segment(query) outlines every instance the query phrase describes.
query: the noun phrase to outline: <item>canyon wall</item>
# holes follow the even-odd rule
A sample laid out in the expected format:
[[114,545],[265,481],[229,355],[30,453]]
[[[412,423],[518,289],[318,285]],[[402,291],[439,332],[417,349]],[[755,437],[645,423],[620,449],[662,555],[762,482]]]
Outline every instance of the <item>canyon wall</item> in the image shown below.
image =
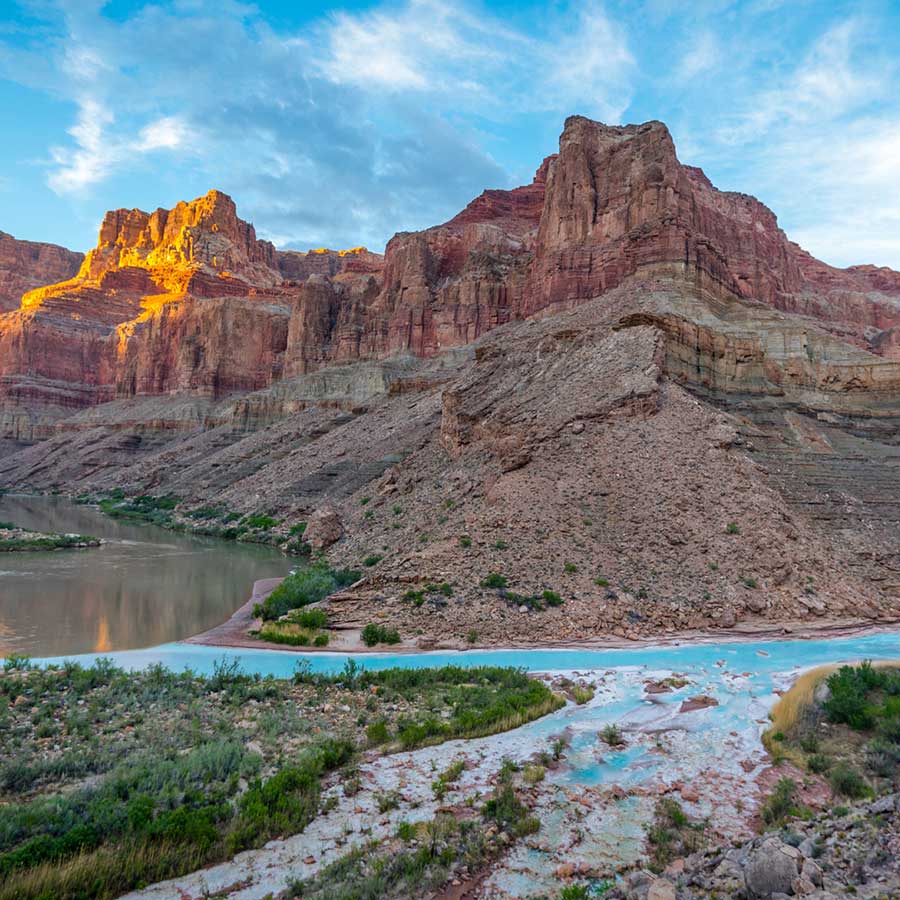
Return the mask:
[[78,271],[84,258],[83,254],[52,244],[18,240],[0,230],[0,313],[11,311],[19,308],[23,294],[43,285],[54,283],[70,278]]
[[[405,351],[426,358],[467,343],[505,323],[575,307],[635,278],[676,278],[717,302],[752,301],[792,316],[791,332],[827,334],[875,359],[900,360],[900,273],[865,265],[841,271],[817,260],[787,239],[771,210],[749,195],[718,191],[700,170],[680,163],[669,131],[659,122],[617,128],[575,116],[566,121],[558,153],[544,160],[531,184],[511,190],[487,190],[445,224],[392,238],[383,257],[360,247],[345,251],[278,251],[240,219],[232,199],[217,191],[165,211],[117,210],[106,215],[96,244],[73,275],[78,255],[42,244],[32,251],[2,235],[0,250],[9,285],[62,280],[24,293],[20,309],[0,315],[0,404],[19,441],[29,437],[16,409],[44,410],[51,420],[71,409],[125,397],[188,391],[213,398],[265,388],[281,379],[305,375],[331,363],[381,358]],[[845,376],[820,367],[821,379]],[[669,320],[667,334],[685,330]],[[714,348],[714,335],[702,341]]]

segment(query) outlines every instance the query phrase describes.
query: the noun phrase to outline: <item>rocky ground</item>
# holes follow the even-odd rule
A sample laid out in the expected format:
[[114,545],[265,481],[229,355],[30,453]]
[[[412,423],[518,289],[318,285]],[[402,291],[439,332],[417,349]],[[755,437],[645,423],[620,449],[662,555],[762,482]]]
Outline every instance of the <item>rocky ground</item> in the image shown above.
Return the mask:
[[900,794],[892,794],[871,802],[838,808],[811,821],[793,820],[781,833],[764,835],[736,847],[700,852],[674,862],[660,876],[644,870],[627,874],[621,887],[603,896],[625,900],[696,900],[718,898],[734,900],[778,900],[798,896],[818,900],[836,900],[850,895],[868,900],[892,900],[900,896],[900,869],[896,863],[900,847]]

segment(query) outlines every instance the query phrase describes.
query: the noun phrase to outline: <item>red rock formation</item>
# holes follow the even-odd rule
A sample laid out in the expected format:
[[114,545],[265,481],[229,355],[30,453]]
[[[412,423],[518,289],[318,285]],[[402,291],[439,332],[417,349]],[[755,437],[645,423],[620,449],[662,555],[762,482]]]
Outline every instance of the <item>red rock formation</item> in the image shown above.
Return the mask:
[[[117,210],[106,215],[97,244],[73,279],[25,294],[21,311],[0,318],[0,395],[19,403],[60,394],[60,406],[96,403],[113,396],[191,390],[215,396],[263,387],[281,377],[308,373],[329,363],[384,356],[405,350],[424,357],[466,343],[507,322],[579,305],[634,277],[672,276],[721,300],[749,299],[814,321],[844,342],[891,359],[900,359],[900,273],[868,266],[839,270],[816,260],[786,238],[771,210],[749,195],[717,191],[700,170],[679,163],[669,131],[659,122],[613,128],[579,116],[567,120],[557,155],[546,158],[531,184],[508,191],[487,190],[450,221],[421,232],[396,234],[383,258],[360,247],[350,251],[278,252],[238,217],[232,199],[217,191],[168,211]],[[804,319],[795,319],[783,341],[801,347]],[[826,377],[816,370],[803,378]]]
[[293,251],[276,251],[276,260],[279,271],[285,280],[303,282],[313,275],[334,276],[346,272],[353,273],[374,274],[381,271],[383,264],[383,258],[380,254],[374,253],[362,246],[345,250],[336,251],[324,248],[305,252]]
[[386,247],[382,289],[373,299],[371,289],[350,291],[328,279],[300,293],[289,331],[286,373],[300,373],[332,360],[345,360],[408,350],[423,357],[472,340],[497,325],[546,311],[571,307],[602,294],[641,270],[677,274],[721,295],[757,300],[786,312],[812,317],[842,339],[888,358],[900,357],[900,273],[863,266],[842,270],[822,264],[787,239],[770,210],[750,195],[718,191],[699,169],[679,163],[669,131],[659,122],[612,128],[579,116],[567,120],[558,155],[546,158],[532,184],[510,191],[486,191],[449,222],[422,232],[396,235]]
[[533,244],[543,205],[546,175],[553,156],[543,162],[532,183],[512,190],[487,190],[447,223],[421,232],[396,234],[385,251],[383,277],[331,279],[308,285],[301,293],[292,315],[285,374],[298,374],[330,360],[343,361],[406,350],[428,357],[446,348],[468,343],[492,328],[517,317],[527,283]]
[[[193,390],[214,396],[264,387],[280,376],[291,297],[283,288],[273,245],[256,239],[253,227],[237,217],[233,200],[213,190],[197,200],[150,214],[137,210],[119,210],[106,214],[97,245],[85,258],[78,273],[68,280],[24,294],[21,309],[0,317],[0,402],[42,409],[52,418],[62,410],[103,402],[115,396]],[[12,429],[20,439],[27,438],[19,417]]]
[[668,128],[656,121],[637,126],[609,127],[579,116],[568,119],[561,139],[559,157],[551,166],[528,295],[522,314],[528,315],[549,307],[564,308],[602,294],[644,266],[668,265],[737,297],[757,300],[785,311],[813,316],[844,337],[874,352],[892,353],[898,339],[889,333],[900,324],[900,273],[868,266],[840,270],[820,262],[788,240],[771,211],[751,195],[717,190],[700,169],[680,164]]
[[73,252],[57,245],[18,240],[0,231],[0,313],[18,309],[23,294],[38,287],[70,278],[77,272],[83,260],[83,254]]

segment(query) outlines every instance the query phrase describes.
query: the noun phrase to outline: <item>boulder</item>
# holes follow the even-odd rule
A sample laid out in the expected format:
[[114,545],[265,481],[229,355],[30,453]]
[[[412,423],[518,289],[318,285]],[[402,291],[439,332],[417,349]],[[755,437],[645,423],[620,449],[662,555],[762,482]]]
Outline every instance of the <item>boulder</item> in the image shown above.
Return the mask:
[[745,884],[750,900],[773,900],[774,895],[781,894],[792,895],[793,885],[799,874],[795,857],[786,853],[787,849],[794,850],[775,837],[764,840],[750,855],[744,870]]
[[343,526],[339,514],[331,507],[324,507],[315,511],[309,519],[304,533],[304,537],[311,547],[318,550],[326,549],[338,541],[343,536]]

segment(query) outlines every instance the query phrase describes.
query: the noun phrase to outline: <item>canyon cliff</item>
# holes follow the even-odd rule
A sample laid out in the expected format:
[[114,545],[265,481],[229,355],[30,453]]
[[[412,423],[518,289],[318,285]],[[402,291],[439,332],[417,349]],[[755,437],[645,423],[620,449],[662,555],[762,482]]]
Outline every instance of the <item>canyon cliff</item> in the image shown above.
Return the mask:
[[71,251],[57,245],[20,240],[0,230],[0,313],[18,309],[24,294],[40,286],[68,279],[76,274],[84,258],[83,254]]
[[[50,489],[172,492],[186,507],[214,503],[298,522],[326,508],[344,521],[331,557],[351,565],[377,549],[385,558],[335,605],[334,616],[350,628],[381,610],[410,631],[529,640],[535,624],[514,598],[549,589],[567,594],[565,607],[544,612],[561,640],[587,633],[637,633],[770,622],[888,620],[900,609],[900,273],[865,265],[839,270],[815,259],[786,237],[772,212],[750,195],[718,191],[700,170],[680,163],[669,131],[659,122],[617,128],[574,116],[530,184],[511,190],[487,190],[445,224],[391,238],[383,257],[368,250],[285,252],[258,238],[227,196],[217,191],[168,211],[119,210],[106,215],[97,244],[71,279],[25,293],[20,309],[0,316],[0,429],[19,449],[0,461],[0,483]],[[408,587],[447,581],[457,586],[453,603],[430,602],[426,615],[401,600]],[[487,571],[502,571],[520,594],[494,595],[478,587]]]

